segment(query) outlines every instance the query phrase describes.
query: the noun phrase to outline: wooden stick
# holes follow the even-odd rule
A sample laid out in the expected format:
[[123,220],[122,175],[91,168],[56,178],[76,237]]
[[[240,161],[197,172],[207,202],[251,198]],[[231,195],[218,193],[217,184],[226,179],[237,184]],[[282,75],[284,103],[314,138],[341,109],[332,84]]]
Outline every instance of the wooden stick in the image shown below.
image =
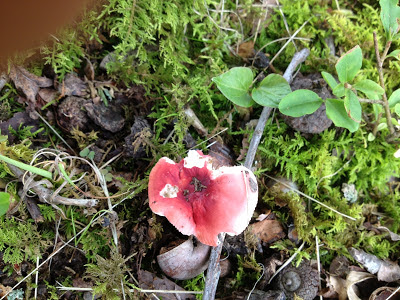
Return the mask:
[[[211,300],[215,299],[215,295],[219,279],[220,271],[220,256],[225,236],[225,232],[219,235],[219,242],[217,246],[212,248],[210,256],[205,285],[205,287],[202,299],[205,300]],[[246,156],[244,167],[251,169],[257,149],[259,144],[267,121],[272,110],[270,107],[264,107],[252,137],[247,155]],[[287,68],[283,76],[290,84],[292,80],[294,71],[300,63],[304,62],[310,53],[309,49],[302,49],[302,50],[294,54],[291,62]]]

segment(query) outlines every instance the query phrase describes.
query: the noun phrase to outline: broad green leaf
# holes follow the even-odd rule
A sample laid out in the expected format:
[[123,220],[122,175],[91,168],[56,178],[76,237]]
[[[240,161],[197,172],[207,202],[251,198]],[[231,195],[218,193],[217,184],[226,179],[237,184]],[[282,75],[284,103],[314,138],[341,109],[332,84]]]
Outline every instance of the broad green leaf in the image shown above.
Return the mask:
[[250,107],[254,103],[249,93],[249,89],[252,83],[254,77],[252,72],[249,68],[241,67],[235,67],[223,74],[212,79],[216,84],[218,88],[222,93],[226,97],[235,104],[245,107]]
[[299,89],[289,94],[283,98],[279,104],[279,108],[280,112],[286,115],[294,117],[298,117],[315,112],[319,108],[323,101],[315,92],[308,90],[303,89]]
[[325,103],[326,105],[326,113],[329,119],[331,119],[336,126],[345,128],[349,130],[350,132],[354,132],[358,130],[360,124],[356,122],[351,119],[347,114],[346,110],[344,106],[344,102],[340,100],[336,99],[326,99]]
[[396,5],[398,4],[398,0],[380,0],[381,11],[380,15],[383,26],[385,30],[386,36],[386,38],[390,41],[398,31],[398,20],[400,17],[400,8]]
[[290,85],[288,83],[281,75],[274,74],[270,74],[261,82],[258,88],[254,88],[252,92],[252,97],[255,102],[261,105],[276,108],[278,108],[279,103],[283,97],[290,93],[291,91]]
[[344,105],[349,117],[355,121],[357,122],[361,122],[361,118],[362,110],[361,105],[356,95],[352,90],[346,89],[345,94]]
[[393,57],[397,59],[398,60],[400,60],[400,50],[398,49],[391,52],[391,53],[386,56],[389,57]]
[[345,90],[344,85],[345,84],[341,83],[337,85],[332,91],[335,96],[339,98],[343,97],[345,94]]
[[380,85],[375,82],[371,80],[366,79],[360,81],[353,85],[353,86],[356,90],[360,91],[365,94],[368,98],[375,99],[379,98],[379,96],[383,94],[384,90]]
[[0,192],[0,216],[4,215],[8,210],[10,202],[10,194],[9,194],[5,192]]
[[339,80],[342,84],[350,81],[356,76],[357,72],[361,69],[362,63],[362,53],[361,49],[358,45],[353,48],[344,54],[338,61],[335,66],[337,71]]
[[400,118],[400,103],[397,103],[394,108],[395,108],[395,112]]
[[398,89],[394,91],[391,95],[388,100],[389,106],[390,108],[394,107],[397,103],[400,103],[400,89]]
[[338,84],[336,80],[330,73],[326,72],[322,71],[324,72],[321,72],[321,74],[324,79],[330,87],[333,91],[334,89]]

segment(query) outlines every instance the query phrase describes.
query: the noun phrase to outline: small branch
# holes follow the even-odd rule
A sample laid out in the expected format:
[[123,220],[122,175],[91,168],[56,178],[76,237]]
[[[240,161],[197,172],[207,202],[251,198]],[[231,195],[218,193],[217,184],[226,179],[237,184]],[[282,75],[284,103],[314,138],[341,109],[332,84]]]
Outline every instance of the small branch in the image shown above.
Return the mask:
[[[219,235],[219,244],[211,250],[204,291],[202,299],[205,300],[211,300],[215,299],[215,295],[219,279],[220,271],[220,267],[219,263],[220,259],[220,255],[225,237],[225,233]],[[257,151],[266,123],[272,110],[270,107],[264,107],[259,119],[251,140],[249,148],[246,157],[244,166],[250,169],[253,164],[255,155]],[[299,64],[305,61],[310,52],[309,49],[304,49],[294,54],[292,59],[283,76],[290,84],[293,78],[293,73]]]
[[379,100],[375,100],[362,98],[358,98],[359,101],[365,103],[375,104],[379,104],[383,106],[384,106],[384,101]]
[[[244,166],[250,169],[253,164],[255,155],[259,144],[267,121],[272,110],[272,108],[268,107],[264,107],[261,114],[258,122],[253,134],[246,157],[245,161]],[[283,76],[288,83],[291,83],[293,79],[293,73],[300,63],[304,62],[310,53],[309,49],[305,48],[300,51],[295,53],[291,62],[287,68]]]
[[[385,85],[383,75],[383,61],[380,56],[379,51],[377,36],[375,30],[373,33],[375,52],[376,54],[378,71],[379,75],[379,79],[381,87],[385,90]],[[389,106],[386,93],[385,91],[382,96],[383,100],[383,104],[385,111],[387,122],[388,127],[391,135],[395,133],[394,127],[391,120],[391,115]],[[382,58],[385,59],[390,46],[390,45],[389,41],[386,45]]]
[[[99,200],[93,199],[75,199],[63,197],[58,195],[54,195],[53,191],[44,185],[51,186],[51,183],[47,180],[36,181],[32,179],[28,182],[30,183],[24,182],[30,186],[24,186],[24,192],[31,189],[36,193],[40,201],[44,203],[53,204],[57,204],[72,205],[84,207],[92,207],[97,206]],[[8,164],[9,169],[12,171],[19,181],[23,182],[24,172],[14,165]]]
[[218,235],[219,243],[216,247],[213,247],[210,254],[209,263],[205,284],[205,288],[203,294],[202,300],[211,300],[215,299],[215,295],[218,283],[221,270],[220,265],[220,256],[225,237],[225,232]]
[[382,65],[386,58],[391,45],[392,41],[388,41],[386,44],[384,51],[381,58]]
[[257,150],[267,121],[272,110],[272,108],[270,107],[266,107],[266,105],[263,109],[256,127],[253,134],[246,157],[245,161],[244,166],[250,169],[252,167]]

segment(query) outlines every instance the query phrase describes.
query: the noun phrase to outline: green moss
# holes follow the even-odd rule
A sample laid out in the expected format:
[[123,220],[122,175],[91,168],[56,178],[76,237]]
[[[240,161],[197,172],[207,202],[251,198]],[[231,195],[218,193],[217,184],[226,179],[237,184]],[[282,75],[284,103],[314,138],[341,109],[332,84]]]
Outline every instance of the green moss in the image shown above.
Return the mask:
[[6,219],[4,216],[0,218],[0,251],[3,251],[3,260],[5,263],[18,264],[25,260],[29,260],[35,263],[37,258],[41,256],[45,249],[50,246],[52,242],[53,234],[47,231],[39,231],[32,219],[25,222],[20,222],[13,219]]

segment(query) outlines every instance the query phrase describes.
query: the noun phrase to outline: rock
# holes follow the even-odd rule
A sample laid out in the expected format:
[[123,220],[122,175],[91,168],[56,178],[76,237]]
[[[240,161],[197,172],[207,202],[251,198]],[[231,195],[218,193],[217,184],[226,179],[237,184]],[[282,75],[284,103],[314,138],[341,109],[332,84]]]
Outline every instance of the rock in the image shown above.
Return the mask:
[[77,128],[82,131],[86,131],[88,128],[88,118],[86,112],[82,108],[87,100],[82,98],[73,96],[70,96],[65,99],[59,104],[57,113],[58,117],[58,121],[61,127],[66,130],[70,132],[73,128]]
[[122,111],[121,107],[116,105],[112,102],[107,106],[102,102],[96,104],[91,100],[84,104],[84,108],[85,108],[90,119],[92,119],[96,125],[100,126],[100,127],[113,133],[120,131],[124,127],[125,121],[122,115]]

